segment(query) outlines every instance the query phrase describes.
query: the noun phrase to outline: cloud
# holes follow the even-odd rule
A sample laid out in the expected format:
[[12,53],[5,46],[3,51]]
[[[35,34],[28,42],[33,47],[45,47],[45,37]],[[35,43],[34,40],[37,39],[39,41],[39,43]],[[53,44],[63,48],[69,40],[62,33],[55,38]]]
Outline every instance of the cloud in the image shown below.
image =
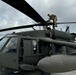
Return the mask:
[[[48,20],[48,18],[47,14],[49,13],[56,14],[58,18],[58,22],[62,21],[60,22],[69,21],[76,21],[76,15],[75,17],[76,9],[76,3],[75,5],[76,1],[76,0],[72,0],[68,1],[69,0],[62,0],[64,1],[60,0],[32,0],[34,1],[30,0],[26,0],[40,15],[46,20]],[[5,3],[1,1],[0,2],[0,28],[3,28],[16,26],[31,24],[31,23],[35,23],[35,21],[34,21],[25,15],[13,8]],[[73,25],[69,25],[71,27],[71,32],[74,32],[76,29],[74,23]],[[60,25],[59,24],[58,29],[62,28],[64,31],[66,27],[66,25],[68,25],[68,24],[65,25]]]
[[[56,14],[58,18],[58,21],[61,22],[65,22],[70,21],[68,22],[75,21],[76,21],[76,15],[75,17],[76,9],[76,3],[75,5],[76,1],[76,0],[69,0],[71,1],[65,0],[36,0],[30,1],[32,0],[26,0],[34,9],[35,7],[36,12],[37,10],[41,16],[46,20],[48,19],[48,18],[47,14],[50,13]],[[61,29],[65,30],[66,26],[69,25],[71,29],[70,28],[71,32],[75,32],[76,31],[75,24],[70,25],[68,24],[64,25],[60,25],[59,24],[58,29],[63,28]]]
[[22,13],[18,11],[12,7],[5,3],[1,1],[0,2],[0,28],[11,27],[15,26],[17,25],[14,24],[18,24],[17,27],[18,25],[22,25],[27,24],[29,23],[29,24],[33,22],[34,21]]

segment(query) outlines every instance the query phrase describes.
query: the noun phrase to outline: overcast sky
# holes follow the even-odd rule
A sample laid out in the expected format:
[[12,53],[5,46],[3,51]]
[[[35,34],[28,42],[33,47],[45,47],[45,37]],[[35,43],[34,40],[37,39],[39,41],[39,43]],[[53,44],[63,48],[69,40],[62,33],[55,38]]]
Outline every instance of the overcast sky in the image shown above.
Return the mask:
[[[47,14],[49,13],[57,15],[58,19],[58,22],[62,22],[67,21],[65,22],[70,21],[76,21],[76,15],[75,17],[76,11],[76,0],[26,0],[40,15],[46,20],[48,20],[48,18]],[[13,8],[0,0],[0,28],[2,28],[16,26],[27,24],[35,23],[35,21],[34,21],[25,15]],[[73,25],[70,25],[70,28],[71,32],[76,32],[76,28],[74,27],[76,27],[74,23]],[[67,25],[68,24],[64,25],[60,25],[59,24],[58,29],[62,28],[64,31],[65,29]]]
[[[48,20],[48,18],[47,14],[49,13],[57,15],[58,19],[58,22],[64,22],[71,21],[69,22],[74,21],[76,21],[76,0],[25,0],[41,15],[45,20]],[[34,21],[25,15],[15,9],[10,6],[6,4],[0,0],[0,29],[7,27],[17,26],[27,24],[31,24],[36,22]],[[72,25],[70,25],[70,28],[71,32],[76,32],[76,24]],[[59,24],[58,29],[62,28],[64,31],[65,29],[67,25],[68,24],[64,25],[60,25]],[[76,75],[76,72],[70,72],[72,73],[68,73],[65,75]]]
[[[34,1],[30,0],[27,0],[28,3],[34,7],[37,12],[39,12],[42,17],[46,20],[48,19],[47,13],[48,14],[49,13],[56,14],[58,18],[58,22],[72,21],[76,21],[76,15],[75,17],[76,11],[76,0],[32,0]],[[72,32],[74,32],[76,30],[75,25],[70,25],[71,31]],[[63,31],[67,25],[62,25],[60,26],[59,24],[58,28],[63,28]]]

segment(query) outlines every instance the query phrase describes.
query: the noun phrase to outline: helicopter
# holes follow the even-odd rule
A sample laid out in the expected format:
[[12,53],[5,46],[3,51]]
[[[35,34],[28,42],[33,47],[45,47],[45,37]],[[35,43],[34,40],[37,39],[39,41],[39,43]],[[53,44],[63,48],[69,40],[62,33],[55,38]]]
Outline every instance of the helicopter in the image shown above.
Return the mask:
[[[69,29],[69,27],[67,27],[65,32],[63,31],[56,30],[55,27],[57,27],[57,24],[69,24],[76,23],[76,22],[64,22],[58,23],[57,20],[57,16],[53,14],[48,14],[49,19],[46,22],[29,4],[24,0],[1,0],[8,4],[25,14],[37,22],[38,24],[27,25],[15,27],[10,28],[2,29],[0,31],[1,32],[12,30],[26,28],[33,28],[35,26],[43,26],[44,30],[40,30],[28,31],[16,33],[14,32],[11,34],[6,35],[2,38],[0,40],[0,71],[6,72],[14,72],[19,71],[17,72],[24,71],[30,75],[34,74],[43,75],[50,75],[50,73],[58,73],[71,71],[76,70],[76,45],[75,40],[76,34],[74,33],[68,33]],[[50,27],[47,26],[52,26],[52,30]],[[54,22],[50,22],[51,19]],[[32,13],[29,12],[31,11]]]

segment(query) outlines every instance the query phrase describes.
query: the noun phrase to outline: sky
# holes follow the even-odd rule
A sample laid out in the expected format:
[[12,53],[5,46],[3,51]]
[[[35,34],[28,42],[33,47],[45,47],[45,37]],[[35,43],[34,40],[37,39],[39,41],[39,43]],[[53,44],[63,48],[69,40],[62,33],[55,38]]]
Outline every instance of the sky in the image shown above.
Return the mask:
[[[48,19],[48,18],[47,14],[50,13],[51,14],[55,14],[57,16],[58,20],[58,22],[65,22],[70,21],[68,22],[75,21],[76,21],[76,15],[75,17],[76,11],[76,0],[37,0],[39,1],[35,0],[31,1],[33,0],[27,0],[28,3],[33,7],[34,7],[37,12],[39,12],[42,17],[46,20]],[[71,32],[75,32],[76,28],[75,27],[75,23],[74,25],[70,25]],[[66,24],[64,25],[60,25],[59,24],[58,29],[62,28],[62,30],[66,30],[65,29],[67,25]]]
[[[68,22],[66,21],[72,22],[72,21],[76,22],[76,0],[26,0],[39,14],[44,18],[42,19],[48,20],[48,16],[47,15],[48,13],[53,14],[55,14],[57,16],[58,20],[58,22]],[[0,29],[7,28],[5,27],[9,28],[7,27],[19,26],[24,25],[37,23],[30,18],[22,13],[18,11],[12,7],[8,5],[0,0]],[[73,24],[68,26],[70,26],[70,32],[76,32],[76,24]],[[57,29],[63,29],[61,30],[65,31],[65,29],[68,24],[64,24],[66,25],[58,25]],[[75,75],[76,73],[76,71],[73,72],[60,74],[54,74],[57,75]],[[1,33],[1,31],[0,34],[2,34],[2,35],[7,33],[7,32]],[[19,31],[23,31],[21,30],[16,30]],[[9,33],[10,33],[9,31],[8,34]]]
[[[43,19],[48,20],[48,16],[47,15],[48,13],[53,14],[55,14],[57,16],[58,20],[58,22],[65,22],[70,21],[68,22],[75,21],[76,21],[76,15],[75,17],[76,11],[76,3],[75,5],[76,1],[76,0],[25,0],[41,15],[42,18],[43,16]],[[30,18],[17,10],[5,3],[0,0],[0,29],[7,28],[5,27],[9,28],[7,27],[19,26],[24,25],[37,23]],[[73,25],[70,25],[70,31],[72,32],[76,32],[75,24],[71,24]],[[67,24],[63,25],[58,25],[57,29],[62,29],[64,31],[67,25]],[[16,31],[21,31],[19,30],[18,30]]]

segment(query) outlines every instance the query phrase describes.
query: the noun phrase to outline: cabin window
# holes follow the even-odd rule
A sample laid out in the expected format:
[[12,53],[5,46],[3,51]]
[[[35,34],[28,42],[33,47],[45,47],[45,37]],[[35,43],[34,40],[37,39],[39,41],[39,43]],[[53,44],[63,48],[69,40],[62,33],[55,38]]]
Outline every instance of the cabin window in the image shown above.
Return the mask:
[[17,46],[18,38],[11,38],[7,44],[6,45],[3,51],[3,53],[13,52],[17,52]]
[[2,48],[5,44],[9,38],[3,38],[0,42],[0,51]]
[[26,56],[30,56],[31,54],[32,47],[31,42],[31,40],[23,39],[23,45],[24,55]]
[[32,40],[33,49],[33,53],[34,55],[37,51],[37,41],[36,40]]

